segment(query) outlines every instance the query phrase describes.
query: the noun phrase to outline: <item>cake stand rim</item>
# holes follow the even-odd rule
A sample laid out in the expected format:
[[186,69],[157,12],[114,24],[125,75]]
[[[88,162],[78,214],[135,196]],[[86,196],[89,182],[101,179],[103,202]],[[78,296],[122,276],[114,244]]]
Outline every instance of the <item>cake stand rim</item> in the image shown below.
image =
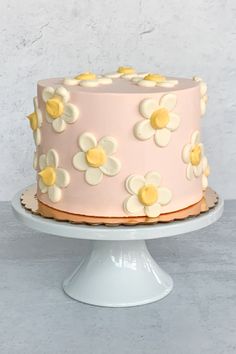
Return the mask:
[[76,224],[44,218],[39,215],[34,215],[26,210],[21,204],[20,197],[25,188],[24,188],[17,192],[11,202],[13,210],[17,218],[25,225],[35,230],[45,233],[56,235],[61,237],[81,239],[107,241],[120,241],[143,240],[154,239],[174,236],[185,233],[195,231],[208,226],[218,220],[222,215],[224,207],[224,201],[220,196],[217,205],[209,210],[209,211],[194,217],[183,220],[176,220],[171,222],[149,225],[118,226],[114,228],[104,225],[84,225]]

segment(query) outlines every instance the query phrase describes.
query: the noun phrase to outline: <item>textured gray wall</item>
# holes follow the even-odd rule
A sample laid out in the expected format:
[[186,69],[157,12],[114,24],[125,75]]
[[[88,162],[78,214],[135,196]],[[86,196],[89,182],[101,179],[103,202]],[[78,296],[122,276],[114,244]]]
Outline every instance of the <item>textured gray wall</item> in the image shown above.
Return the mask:
[[172,75],[188,77],[197,74],[205,79],[209,86],[209,102],[207,114],[202,120],[205,146],[212,168],[211,185],[226,198],[236,198],[236,142],[236,28],[235,22],[236,14],[236,0],[176,0],[172,1],[160,0],[62,0],[9,0],[0,2],[0,30],[1,40],[0,63],[0,107],[1,113],[0,136],[0,200],[9,200],[17,190],[34,181],[34,173],[31,167],[34,148],[32,137],[25,115],[32,112],[32,98],[36,92],[36,81],[43,78],[73,74],[85,70],[112,71],[122,64],[131,64],[139,70],[150,70]]

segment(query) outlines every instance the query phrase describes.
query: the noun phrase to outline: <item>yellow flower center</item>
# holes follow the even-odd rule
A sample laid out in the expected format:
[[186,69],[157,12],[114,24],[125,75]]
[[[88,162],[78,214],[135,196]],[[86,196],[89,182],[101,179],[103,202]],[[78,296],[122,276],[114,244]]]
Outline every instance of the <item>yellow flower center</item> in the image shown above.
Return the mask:
[[134,74],[135,72],[134,68],[126,66],[122,66],[118,68],[117,72],[121,74]]
[[195,166],[199,165],[200,162],[202,157],[202,153],[200,145],[199,144],[194,146],[190,153],[190,158],[191,164]]
[[29,119],[31,128],[34,132],[38,127],[38,118],[36,112],[31,113],[29,116],[26,117]]
[[149,184],[151,185],[147,185],[141,188],[138,193],[138,198],[141,203],[146,206],[148,206],[152,205],[157,201],[158,197],[158,193],[157,188],[153,185]]
[[46,110],[48,114],[49,114],[51,118],[55,119],[62,115],[64,111],[64,105],[61,98],[57,96],[54,96],[46,102]]
[[96,78],[96,74],[89,72],[85,72],[83,73],[82,73],[76,76],[74,79],[79,80],[95,80]]
[[49,166],[39,172],[40,177],[42,178],[43,182],[46,186],[51,186],[55,184],[56,178],[56,172],[54,168]]
[[159,74],[149,74],[145,76],[144,79],[145,80],[153,81],[158,82],[162,82],[166,81],[166,77]]
[[89,149],[86,153],[86,158],[89,165],[96,168],[101,166],[104,165],[107,159],[106,153],[105,152],[103,148],[98,146],[98,147],[93,148]]
[[169,113],[167,109],[165,108],[160,108],[152,113],[150,120],[151,125],[153,129],[161,129],[165,127],[166,127],[169,122],[170,118],[169,117]]

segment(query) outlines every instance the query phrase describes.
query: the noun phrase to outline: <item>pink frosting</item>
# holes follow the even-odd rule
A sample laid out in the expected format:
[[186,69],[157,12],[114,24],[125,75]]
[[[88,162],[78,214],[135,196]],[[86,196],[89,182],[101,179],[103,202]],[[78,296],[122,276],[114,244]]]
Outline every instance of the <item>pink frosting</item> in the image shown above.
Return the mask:
[[[56,150],[59,156],[59,167],[66,169],[70,175],[70,184],[62,190],[63,196],[59,202],[53,204],[46,194],[42,194],[38,188],[38,198],[44,203],[54,208],[68,212],[86,215],[103,216],[128,216],[123,209],[123,202],[129,195],[125,187],[125,179],[132,174],[139,174],[144,175],[150,171],[158,171],[162,177],[161,185],[171,190],[172,194],[172,201],[163,208],[161,212],[166,213],[182,209],[199,201],[202,197],[202,191],[201,178],[195,178],[190,181],[186,178],[186,166],[181,157],[183,146],[189,142],[193,132],[200,129],[200,102],[199,83],[189,79],[179,79],[179,84],[171,89],[158,87],[152,88],[141,87],[125,79],[114,79],[111,85],[101,85],[95,88],[85,88],[78,86],[64,86],[70,91],[71,97],[70,102],[78,106],[80,113],[78,120],[72,124],[68,124],[66,130],[57,134],[46,120],[45,113],[45,104],[42,99],[42,90],[48,86],[58,87],[62,85],[62,79],[41,80],[38,84],[38,94],[39,106],[43,114],[43,122],[41,130],[42,142],[38,149],[38,155],[45,154],[52,148]],[[72,164],[72,158],[79,150],[77,143],[78,136],[86,131],[94,134],[98,140],[102,137],[108,135],[118,139],[118,149],[115,155],[121,162],[121,171],[114,177],[104,176],[102,182],[95,186],[91,186],[85,181],[84,173],[75,169]],[[174,111],[181,117],[180,127],[172,133],[170,142],[167,147],[162,148],[157,146],[152,138],[145,141],[138,140],[133,133],[134,125],[143,118],[139,112],[139,103],[146,98],[153,98],[159,100],[162,95],[170,92],[177,95],[177,105]]]

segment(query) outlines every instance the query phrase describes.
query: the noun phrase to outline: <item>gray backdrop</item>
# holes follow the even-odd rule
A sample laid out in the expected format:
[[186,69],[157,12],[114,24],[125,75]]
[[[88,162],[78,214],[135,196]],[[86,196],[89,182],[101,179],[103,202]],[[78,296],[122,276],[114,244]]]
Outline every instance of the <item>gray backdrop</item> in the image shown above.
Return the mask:
[[87,70],[100,71],[112,71],[122,64],[130,64],[142,71],[146,70],[157,71],[163,74],[190,77],[195,73],[203,77],[209,86],[209,102],[207,114],[202,120],[204,141],[212,169],[211,185],[226,198],[236,198],[236,151],[235,147],[236,135],[236,70],[235,66],[236,62],[236,0],[181,0],[177,1],[155,0],[68,0],[64,1],[56,0],[9,0],[0,2],[0,31],[1,39],[0,62],[0,108],[1,112],[0,135],[0,200],[9,200],[17,190],[34,181],[34,172],[31,167],[34,148],[31,131],[25,115],[32,112],[32,99],[36,92],[36,83],[38,79],[56,76],[65,76]]

